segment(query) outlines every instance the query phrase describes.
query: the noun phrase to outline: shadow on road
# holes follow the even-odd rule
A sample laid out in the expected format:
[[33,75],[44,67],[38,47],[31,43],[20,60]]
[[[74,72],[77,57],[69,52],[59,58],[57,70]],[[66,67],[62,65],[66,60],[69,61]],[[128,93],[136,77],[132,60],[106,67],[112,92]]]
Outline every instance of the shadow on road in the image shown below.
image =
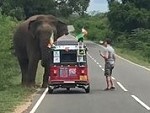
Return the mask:
[[68,90],[64,89],[55,89],[52,94],[86,94],[84,90],[78,89],[72,89]]

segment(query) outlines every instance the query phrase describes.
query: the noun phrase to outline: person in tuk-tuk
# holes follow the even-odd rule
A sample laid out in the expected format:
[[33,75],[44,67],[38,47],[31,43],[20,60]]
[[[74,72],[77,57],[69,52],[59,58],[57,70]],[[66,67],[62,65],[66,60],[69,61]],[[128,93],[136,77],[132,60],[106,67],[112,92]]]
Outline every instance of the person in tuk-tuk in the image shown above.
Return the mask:
[[83,42],[84,39],[88,32],[83,28],[82,27],[82,32],[75,37],[78,39],[78,42]]

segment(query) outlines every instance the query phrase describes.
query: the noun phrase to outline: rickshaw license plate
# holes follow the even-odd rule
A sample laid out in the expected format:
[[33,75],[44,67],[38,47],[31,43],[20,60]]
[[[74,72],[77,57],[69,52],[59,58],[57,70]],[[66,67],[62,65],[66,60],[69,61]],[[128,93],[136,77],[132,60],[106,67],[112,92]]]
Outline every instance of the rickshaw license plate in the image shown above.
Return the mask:
[[68,68],[60,68],[60,77],[67,77],[68,75]]
[[64,81],[64,83],[75,83],[75,81]]

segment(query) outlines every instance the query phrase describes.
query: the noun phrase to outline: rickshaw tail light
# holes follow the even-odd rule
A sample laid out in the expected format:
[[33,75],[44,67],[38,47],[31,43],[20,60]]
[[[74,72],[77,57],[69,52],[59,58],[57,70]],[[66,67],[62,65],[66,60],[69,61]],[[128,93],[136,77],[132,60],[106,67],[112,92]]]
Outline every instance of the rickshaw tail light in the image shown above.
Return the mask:
[[57,74],[57,70],[55,70],[53,72],[55,76]]
[[85,74],[85,70],[81,70],[81,74]]

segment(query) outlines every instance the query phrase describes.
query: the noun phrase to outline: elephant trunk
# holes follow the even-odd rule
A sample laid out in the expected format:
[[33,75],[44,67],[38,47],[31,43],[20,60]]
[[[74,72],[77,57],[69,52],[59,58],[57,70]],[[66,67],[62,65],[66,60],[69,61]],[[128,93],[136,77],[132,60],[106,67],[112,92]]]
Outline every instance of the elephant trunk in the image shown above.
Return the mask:
[[45,38],[46,39],[43,38],[41,42],[40,40],[41,45],[40,43],[41,53],[41,61],[42,59],[41,63],[43,67],[46,67],[50,65],[50,56],[51,56],[50,52],[50,48],[48,48],[48,44],[49,40]]
[[50,72],[49,68],[51,59],[51,50],[52,49],[48,48],[48,44],[49,40],[46,40],[46,39],[42,41],[40,45],[41,45],[41,61],[42,59],[41,64],[45,69],[43,77],[43,82],[42,87],[47,87],[48,81],[48,79]]

